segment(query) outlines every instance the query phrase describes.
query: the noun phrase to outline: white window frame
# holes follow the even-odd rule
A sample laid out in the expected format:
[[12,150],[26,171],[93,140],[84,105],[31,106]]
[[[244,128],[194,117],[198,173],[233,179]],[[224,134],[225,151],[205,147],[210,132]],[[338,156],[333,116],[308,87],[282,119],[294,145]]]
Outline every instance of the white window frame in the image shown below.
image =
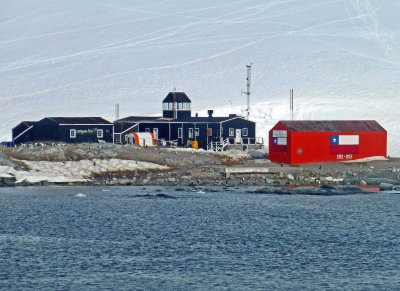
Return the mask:
[[77,133],[76,129],[70,129],[70,138],[73,139],[71,138],[76,138],[76,133]]
[[178,128],[178,138],[182,138],[183,129],[182,128]]
[[229,128],[229,135],[230,137],[234,137],[235,135],[235,129],[233,128]]
[[97,129],[96,134],[98,139],[99,138],[103,138],[104,137],[104,133],[103,129]]
[[243,128],[242,131],[242,136],[246,136],[247,138],[248,134],[248,128]]
[[193,128],[189,128],[188,131],[188,138],[193,138]]
[[194,131],[195,136],[198,137],[200,135],[200,131],[199,128],[195,128]]

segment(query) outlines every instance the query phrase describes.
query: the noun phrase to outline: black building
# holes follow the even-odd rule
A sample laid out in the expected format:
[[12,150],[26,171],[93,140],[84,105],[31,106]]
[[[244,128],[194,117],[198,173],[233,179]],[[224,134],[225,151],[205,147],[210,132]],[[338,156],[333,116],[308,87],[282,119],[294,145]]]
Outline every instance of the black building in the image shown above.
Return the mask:
[[74,143],[90,143],[102,141],[107,142],[113,142],[113,124],[110,122],[100,117],[48,117],[36,122],[28,121],[22,122],[12,129],[12,136],[15,144],[38,142]]
[[190,146],[192,141],[197,141],[200,148],[206,149],[210,146],[212,142],[220,142],[224,141],[233,144],[240,144],[245,146],[256,142],[255,123],[234,114],[224,117],[213,117],[213,110],[208,110],[208,117],[191,117],[191,101],[185,93],[181,92],[170,92],[163,101],[163,113],[162,117],[144,117],[132,116],[117,120],[114,124],[114,143],[125,144],[132,140],[133,132],[152,132],[154,136],[160,143],[169,142],[183,147]]

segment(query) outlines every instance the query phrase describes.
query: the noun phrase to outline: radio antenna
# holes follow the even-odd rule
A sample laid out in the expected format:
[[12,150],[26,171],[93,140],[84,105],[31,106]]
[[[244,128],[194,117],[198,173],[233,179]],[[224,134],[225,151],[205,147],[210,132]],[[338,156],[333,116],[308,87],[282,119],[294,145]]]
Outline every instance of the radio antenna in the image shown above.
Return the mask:
[[247,96],[247,107],[245,111],[246,111],[246,119],[249,119],[250,113],[250,100],[251,90],[250,92],[251,84],[251,70],[253,63],[248,64],[250,65],[246,65],[247,73],[247,79],[246,77],[247,83],[247,88],[246,92],[244,92]]

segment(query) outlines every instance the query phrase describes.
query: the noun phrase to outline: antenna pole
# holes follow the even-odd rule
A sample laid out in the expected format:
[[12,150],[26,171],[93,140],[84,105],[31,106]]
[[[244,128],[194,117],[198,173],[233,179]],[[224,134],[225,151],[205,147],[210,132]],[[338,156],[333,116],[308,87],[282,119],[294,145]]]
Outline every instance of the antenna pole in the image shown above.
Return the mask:
[[290,89],[290,120],[293,120],[294,118],[294,105],[293,101],[294,95],[294,90],[292,89]]
[[173,118],[176,119],[177,119],[177,106],[176,93],[176,89],[174,86],[173,91]]
[[251,90],[250,92],[251,82],[251,68],[253,63],[248,64],[250,65],[246,65],[247,71],[247,90],[245,94],[247,95],[247,104],[246,115],[246,119],[249,119],[250,113],[250,98]]

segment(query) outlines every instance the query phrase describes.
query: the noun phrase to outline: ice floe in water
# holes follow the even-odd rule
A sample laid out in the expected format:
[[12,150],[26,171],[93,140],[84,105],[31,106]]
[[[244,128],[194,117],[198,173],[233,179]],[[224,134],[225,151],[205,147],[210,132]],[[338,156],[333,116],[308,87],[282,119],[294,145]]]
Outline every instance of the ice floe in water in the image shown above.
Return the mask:
[[84,198],[86,197],[86,195],[82,193],[79,193],[75,195],[75,197]]

